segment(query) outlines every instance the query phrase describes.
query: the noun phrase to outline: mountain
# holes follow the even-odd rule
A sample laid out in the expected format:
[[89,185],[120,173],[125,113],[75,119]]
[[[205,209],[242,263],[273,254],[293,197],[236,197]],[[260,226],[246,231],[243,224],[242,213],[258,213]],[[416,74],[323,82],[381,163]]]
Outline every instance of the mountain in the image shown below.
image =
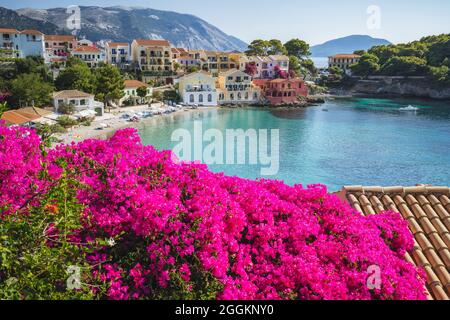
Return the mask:
[[313,46],[311,47],[312,57],[326,57],[341,53],[352,53],[357,50],[367,50],[374,46],[379,45],[387,45],[392,44],[387,40],[374,38],[370,36],[366,35],[353,35],[345,37],[325,42],[324,44]]
[[15,12],[15,11],[0,7],[0,28],[15,28],[19,30],[30,29],[35,29],[39,30],[44,33],[53,34],[59,31],[59,28],[55,24],[48,22],[37,20],[26,16],[22,16]]
[[[149,39],[165,39],[170,41],[173,46],[195,49],[217,50],[222,51],[247,50],[247,44],[240,40],[223,32],[216,27],[197,17],[192,15],[146,8],[117,6],[113,7],[81,6],[81,29],[77,33],[77,37],[85,37],[93,41],[108,40],[126,42],[130,42],[134,39],[142,38]],[[61,30],[66,28],[66,21],[70,14],[66,13],[66,8],[38,9],[24,8],[16,11],[23,19],[32,18],[42,24],[56,25]],[[11,27],[16,27],[15,21],[7,20]],[[35,27],[38,28],[38,22]]]

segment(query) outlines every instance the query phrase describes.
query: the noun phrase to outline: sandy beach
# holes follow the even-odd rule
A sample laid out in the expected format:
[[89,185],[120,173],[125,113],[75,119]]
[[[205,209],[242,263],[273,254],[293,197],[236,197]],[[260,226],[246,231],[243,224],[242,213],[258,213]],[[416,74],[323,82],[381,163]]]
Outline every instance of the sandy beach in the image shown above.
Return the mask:
[[141,126],[166,118],[185,113],[201,112],[218,108],[219,107],[203,107],[196,109],[191,109],[187,107],[179,108],[175,111],[170,113],[163,113],[146,118],[142,118],[137,122],[131,122],[127,119],[123,117],[126,114],[132,114],[142,112],[147,112],[157,110],[165,110],[170,107],[161,103],[157,103],[150,106],[146,105],[139,106],[125,107],[111,111],[111,113],[106,112],[104,116],[100,117],[96,117],[89,127],[88,126],[78,125],[68,129],[66,133],[55,135],[59,142],[55,144],[69,144],[73,142],[79,142],[88,139],[106,139],[119,129],[128,128],[138,128]]

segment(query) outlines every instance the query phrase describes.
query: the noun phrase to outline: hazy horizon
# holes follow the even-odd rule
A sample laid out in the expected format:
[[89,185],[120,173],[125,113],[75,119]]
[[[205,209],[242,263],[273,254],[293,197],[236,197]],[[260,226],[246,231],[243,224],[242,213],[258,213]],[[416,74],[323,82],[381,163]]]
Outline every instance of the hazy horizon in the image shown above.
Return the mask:
[[[30,0],[22,0],[14,2],[0,0],[0,6],[15,10],[21,8],[45,9],[72,5],[105,7],[122,6],[148,8],[194,15],[212,24],[228,34],[236,37],[248,43],[257,38],[269,39],[276,38],[286,41],[292,38],[300,38],[314,45],[321,44],[327,41],[351,35],[367,35],[377,38],[382,38],[396,43],[413,41],[425,36],[450,32],[450,20],[447,13],[450,12],[450,1],[443,0],[415,1],[398,0],[394,2],[385,0],[374,1],[370,0],[347,0],[344,4],[328,1],[312,3],[303,0],[287,1],[280,1],[276,4],[279,14],[266,17],[266,12],[274,13],[273,2],[269,0],[259,0],[255,8],[255,1],[247,1],[229,0],[225,6],[210,5],[206,0],[198,0],[193,3],[179,0],[157,0],[151,1],[135,0],[131,6],[128,1],[95,0],[91,1],[52,0],[42,1],[38,4]],[[369,28],[367,22],[373,14],[368,12],[368,8],[375,4],[380,10],[380,24],[376,27]]]

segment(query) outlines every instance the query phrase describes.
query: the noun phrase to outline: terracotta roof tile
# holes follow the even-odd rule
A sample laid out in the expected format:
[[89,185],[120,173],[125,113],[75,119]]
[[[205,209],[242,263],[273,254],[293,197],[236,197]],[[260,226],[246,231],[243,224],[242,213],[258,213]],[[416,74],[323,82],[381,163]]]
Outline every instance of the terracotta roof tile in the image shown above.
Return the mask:
[[68,98],[87,98],[92,96],[91,94],[76,90],[62,90],[64,91],[54,92],[53,94],[53,98],[63,98],[61,99]]
[[347,59],[358,58],[362,57],[360,55],[352,54],[336,54],[338,55],[334,55],[329,58],[338,59]]
[[18,33],[20,32],[16,29],[8,28],[0,28],[0,33]]
[[377,214],[388,210],[400,213],[407,222],[415,240],[415,246],[413,251],[406,255],[405,259],[425,269],[427,276],[427,289],[430,295],[430,299],[443,300],[449,300],[450,296],[450,201],[450,188],[420,185],[415,187],[374,187],[352,186],[346,187],[337,195],[343,200],[347,202],[359,212],[365,215]]
[[107,46],[111,48],[122,46],[129,46],[129,43],[125,42],[109,42],[108,41]]
[[69,42],[76,41],[76,40],[75,36],[71,35],[44,35],[44,41],[58,41]]
[[80,46],[73,51],[78,52],[100,52],[100,49],[97,48],[92,46],[89,46],[85,45],[87,46],[82,45],[84,46]]
[[145,87],[149,87],[149,85],[143,82],[136,80],[124,80],[124,84],[125,88],[134,88]]
[[39,35],[43,35],[43,33],[39,32],[41,31],[31,29],[28,29],[20,31],[21,34]]
[[134,40],[138,45],[147,46],[170,46],[170,45],[169,41],[165,40],[159,40],[141,39],[136,39]]

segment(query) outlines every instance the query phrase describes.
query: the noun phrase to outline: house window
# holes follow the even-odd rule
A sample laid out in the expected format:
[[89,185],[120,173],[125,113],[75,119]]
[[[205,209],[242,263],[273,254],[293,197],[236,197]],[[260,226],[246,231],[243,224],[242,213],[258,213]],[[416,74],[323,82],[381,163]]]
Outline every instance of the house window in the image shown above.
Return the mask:
[[212,94],[208,94],[208,102],[212,102]]
[[86,100],[85,99],[81,99],[80,101],[80,105],[86,105]]
[[69,104],[76,105],[76,101],[75,100],[71,100],[70,99]]
[[199,102],[202,103],[203,103],[203,96],[201,93],[199,96]]
[[190,96],[190,102],[193,103],[194,101],[194,96],[192,93]]
[[249,94],[247,91],[245,94],[245,100],[248,100],[249,98]]

